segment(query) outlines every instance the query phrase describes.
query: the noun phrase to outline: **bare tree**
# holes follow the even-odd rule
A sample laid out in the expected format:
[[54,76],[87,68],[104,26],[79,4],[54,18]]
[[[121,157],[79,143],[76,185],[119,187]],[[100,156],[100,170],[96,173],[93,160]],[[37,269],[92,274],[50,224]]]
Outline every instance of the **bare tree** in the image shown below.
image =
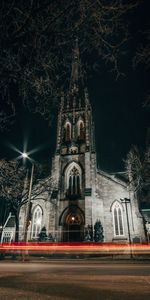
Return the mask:
[[139,45],[138,50],[137,48],[136,54],[134,58],[134,62],[135,66],[141,63],[144,64],[147,69],[149,69],[150,67],[150,30],[147,30],[147,31],[143,33],[144,38],[143,39],[143,43]]
[[[2,46],[0,52],[0,82],[1,103],[0,124],[2,131],[13,121],[20,101],[31,111],[35,113],[40,113],[46,120],[51,120],[52,107],[58,103],[61,89],[66,87],[70,76],[71,58],[71,50],[76,35],[79,39],[79,44],[81,55],[83,58],[82,62],[88,76],[88,68],[91,55],[92,57],[92,64],[98,64],[102,60],[108,65],[110,70],[114,71],[116,78],[121,74],[118,63],[121,55],[125,54],[125,45],[129,38],[128,21],[130,11],[136,8],[140,0],[132,0],[127,3],[123,0],[77,0],[65,1],[54,0],[50,1],[30,0],[26,1],[20,0],[1,0],[0,23],[1,42]],[[93,61],[95,56],[97,61]]]
[[[27,203],[28,199],[29,187],[29,176],[28,176],[25,168],[20,166],[19,161],[12,161],[0,160],[0,195],[5,201],[7,210],[12,212],[15,216],[16,228],[16,233],[15,240],[18,241],[19,231],[19,215],[20,209],[23,205]],[[46,199],[45,196],[51,201],[50,194],[51,196],[53,184],[54,182],[50,176],[43,179],[38,179],[39,172],[35,172],[35,175],[33,179],[33,185],[31,197],[31,200],[37,199]],[[55,202],[52,203],[55,205]],[[41,174],[41,169],[40,172]]]
[[129,178],[129,182],[132,187],[132,189],[136,195],[139,201],[139,204],[141,208],[149,208],[150,206],[150,175],[149,177],[150,171],[150,148],[148,145],[146,149],[143,153],[140,153],[139,149],[135,146],[133,146],[129,152],[127,156],[126,165],[127,174]]

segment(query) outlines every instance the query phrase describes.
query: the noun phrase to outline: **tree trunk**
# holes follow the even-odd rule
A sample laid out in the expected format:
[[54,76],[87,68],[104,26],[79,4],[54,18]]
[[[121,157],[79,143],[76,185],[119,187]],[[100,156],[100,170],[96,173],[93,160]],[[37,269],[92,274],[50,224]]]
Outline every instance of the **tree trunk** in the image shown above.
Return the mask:
[[19,214],[17,211],[15,214],[15,222],[16,226],[15,237],[15,242],[18,242],[19,240]]

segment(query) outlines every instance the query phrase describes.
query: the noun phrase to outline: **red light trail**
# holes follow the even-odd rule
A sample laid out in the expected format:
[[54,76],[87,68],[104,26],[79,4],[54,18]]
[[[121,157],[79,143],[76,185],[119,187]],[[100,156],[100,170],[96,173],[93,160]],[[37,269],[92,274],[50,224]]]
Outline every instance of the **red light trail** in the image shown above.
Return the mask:
[[142,243],[144,244],[132,244],[126,243],[128,244],[115,243],[117,244],[111,243],[74,243],[76,242],[70,243],[62,243],[64,242],[56,243],[52,243],[34,242],[26,243],[21,242],[17,243],[4,243],[0,244],[0,253],[3,252],[7,252],[7,253],[15,251],[24,251],[26,250],[32,253],[35,252],[40,252],[48,254],[58,253],[87,254],[128,254],[132,252],[134,254],[150,254],[150,244]]

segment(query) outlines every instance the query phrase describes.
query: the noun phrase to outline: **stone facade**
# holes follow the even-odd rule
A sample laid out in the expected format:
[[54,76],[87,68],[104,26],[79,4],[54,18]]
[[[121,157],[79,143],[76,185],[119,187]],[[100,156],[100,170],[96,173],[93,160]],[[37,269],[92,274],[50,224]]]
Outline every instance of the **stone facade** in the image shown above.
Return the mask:
[[[45,196],[45,200],[34,200],[32,208],[32,218],[28,233],[28,239],[37,239],[39,232],[44,225],[47,231],[47,235],[51,233],[55,241],[85,241],[85,233],[88,227],[94,228],[95,221],[100,221],[103,228],[104,242],[130,241],[136,239],[142,242],[145,238],[143,220],[139,210],[137,201],[134,195],[130,190],[126,181],[97,169],[96,154],[94,138],[94,126],[92,116],[92,110],[87,90],[81,83],[81,74],[79,71],[79,52],[77,43],[73,51],[72,68],[69,91],[67,96],[62,95],[60,109],[58,114],[57,135],[56,151],[53,159],[52,168],[52,174],[55,184],[51,195]],[[23,207],[20,214],[20,229],[23,229],[25,217],[25,208]]]

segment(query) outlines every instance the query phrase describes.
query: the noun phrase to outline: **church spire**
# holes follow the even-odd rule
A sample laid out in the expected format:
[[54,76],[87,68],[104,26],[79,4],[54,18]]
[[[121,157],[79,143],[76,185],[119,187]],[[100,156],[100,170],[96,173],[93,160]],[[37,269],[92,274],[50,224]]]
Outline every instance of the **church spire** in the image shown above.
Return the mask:
[[84,99],[83,93],[84,89],[82,79],[81,68],[79,56],[79,51],[78,40],[76,37],[74,47],[72,51],[72,64],[70,82],[68,94],[69,104],[69,109],[73,110],[80,109],[84,106],[83,101],[84,103],[83,97]]
[[66,95],[64,103],[64,112],[65,110],[69,111],[69,110],[75,113],[75,111],[83,109],[85,109],[86,104],[85,104],[84,85],[83,75],[82,73],[79,55],[79,49],[78,40],[76,37],[75,41],[74,46],[72,50],[72,64],[71,71],[70,82],[68,92]]
[[75,42],[75,46],[72,53],[72,65],[71,76],[70,83],[69,92],[72,93],[76,90],[78,90],[78,86],[79,74],[79,54],[78,39],[76,38]]

